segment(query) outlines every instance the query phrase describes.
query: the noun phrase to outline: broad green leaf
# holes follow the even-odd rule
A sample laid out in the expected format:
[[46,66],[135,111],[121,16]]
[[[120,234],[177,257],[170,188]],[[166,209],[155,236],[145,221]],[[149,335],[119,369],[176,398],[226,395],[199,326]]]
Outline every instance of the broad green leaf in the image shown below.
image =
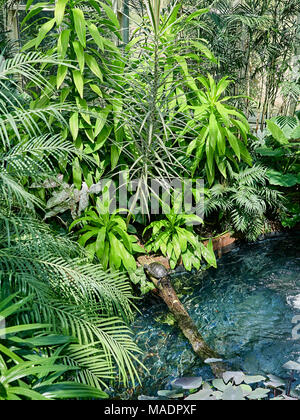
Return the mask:
[[63,83],[68,72],[68,67],[63,65],[61,65],[58,67],[57,74],[57,89],[59,89],[62,84]]
[[106,4],[102,2],[100,2],[100,3],[109,19],[117,29],[120,29],[120,24],[116,15],[112,9]]
[[38,35],[36,39],[35,46],[37,48],[39,46],[46,36],[51,30],[55,24],[56,21],[55,18],[52,19],[42,25],[39,31]]
[[192,44],[195,48],[202,52],[202,54],[212,62],[216,64],[217,62],[217,60],[213,54],[209,49],[204,43],[200,42],[193,41]]
[[120,158],[121,151],[119,147],[115,145],[112,145],[111,148],[111,165],[112,169],[115,169],[119,161],[119,156]]
[[81,98],[83,99],[83,95],[84,81],[82,76],[80,72],[81,71],[75,70],[71,73],[73,74],[73,79],[77,90]]
[[236,137],[230,130],[226,128],[226,132],[228,140],[235,154],[240,161],[241,157],[241,153],[239,143],[240,143],[238,139]]
[[88,385],[71,382],[62,382],[62,383],[43,386],[43,385],[35,387],[35,391],[39,392],[41,394],[48,399],[76,399],[84,398],[93,399],[107,399],[108,395],[104,392],[98,389],[88,386]]
[[270,184],[285,187],[292,187],[298,184],[300,184],[300,175],[292,174],[283,174],[277,171],[273,170],[268,170],[266,174],[269,180]]
[[73,11],[74,23],[76,32],[82,47],[86,48],[86,23],[83,12],[81,9],[76,8],[71,11]]
[[74,112],[70,118],[69,124],[71,133],[74,141],[77,139],[79,130],[79,117],[78,112]]
[[72,173],[73,171],[73,180],[75,187],[79,190],[81,190],[82,184],[82,172],[78,158],[75,158],[73,162]]
[[96,249],[97,255],[103,255],[105,248],[106,233],[107,231],[105,226],[103,226],[99,231],[96,242]]
[[92,56],[86,53],[85,54],[85,59],[88,66],[93,73],[102,81],[103,81],[103,76],[101,71],[95,58]]
[[60,26],[63,20],[65,11],[66,4],[68,3],[68,0],[57,0],[55,7],[55,9],[54,14],[57,26]]
[[89,85],[93,92],[95,92],[99,97],[103,97],[103,94],[99,86],[98,86],[94,84],[91,84]]
[[271,120],[267,120],[267,127],[276,141],[282,145],[284,145],[289,144],[288,140],[279,126],[272,121]]
[[103,39],[98,30],[95,24],[88,23],[88,29],[93,39],[96,44],[100,49],[103,53],[104,51],[104,46]]
[[79,66],[81,73],[83,73],[85,65],[85,55],[84,50],[82,46],[78,41],[74,41],[73,44],[73,46],[76,56]]
[[71,31],[68,29],[64,29],[60,34],[57,45],[57,50],[60,57],[60,58],[64,59],[66,55],[69,44],[69,40]]

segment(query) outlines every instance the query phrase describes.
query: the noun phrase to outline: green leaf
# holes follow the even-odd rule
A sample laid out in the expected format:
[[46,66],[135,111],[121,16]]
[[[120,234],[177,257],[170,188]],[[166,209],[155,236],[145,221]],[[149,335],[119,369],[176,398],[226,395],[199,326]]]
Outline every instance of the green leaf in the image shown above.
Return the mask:
[[62,382],[62,383],[43,386],[44,385],[35,387],[35,391],[41,394],[45,397],[49,399],[78,399],[82,398],[95,399],[107,399],[108,395],[104,392],[98,389],[82,384],[71,382]]
[[82,46],[78,41],[74,41],[73,44],[73,46],[76,56],[79,66],[81,73],[83,73],[85,64],[85,57],[84,50]]
[[68,3],[68,0],[57,0],[54,13],[55,19],[58,27],[59,26],[60,26],[62,22],[63,21],[66,4]]
[[290,139],[299,140],[300,138],[300,124],[299,126],[295,128],[292,132],[290,137],[292,138]]
[[78,190],[81,190],[82,184],[82,172],[78,158],[75,158],[73,162],[72,173],[73,171],[73,182],[75,186]]
[[216,256],[215,255],[213,248],[213,243],[212,239],[210,239],[208,244],[206,248],[202,243],[200,243],[201,251],[202,254],[204,258],[207,262],[210,265],[215,268],[217,268]]
[[105,248],[106,231],[106,227],[104,225],[99,231],[98,236],[97,234],[96,247],[96,251],[97,255],[101,255],[102,256],[104,252]]
[[200,42],[197,42],[193,41],[192,44],[197,49],[203,53],[206,57],[207,58],[212,62],[216,64],[217,64],[217,60],[213,54],[206,45]]
[[92,56],[86,53],[85,54],[85,59],[88,66],[93,73],[102,81],[103,81],[103,76],[101,71],[95,58]]
[[78,37],[81,44],[85,49],[86,45],[86,24],[83,12],[82,11],[82,10],[76,8],[71,11],[73,11],[74,23],[76,32]]
[[94,41],[101,51],[104,52],[104,45],[103,40],[95,24],[88,23],[88,29]]
[[286,145],[289,144],[288,140],[285,135],[284,133],[279,126],[272,121],[271,120],[267,120],[267,127],[276,141],[282,145]]
[[119,161],[119,156],[120,158],[121,151],[119,147],[115,145],[112,145],[111,148],[111,165],[112,169],[115,169]]
[[76,70],[75,69],[72,73],[73,75],[73,79],[77,90],[81,98],[83,99],[83,95],[84,81],[80,71]]
[[77,139],[79,130],[79,117],[78,112],[74,112],[70,118],[69,124],[71,133],[74,141]]
[[240,143],[238,139],[236,137],[230,130],[226,128],[225,130],[226,130],[228,140],[235,154],[240,161],[241,158],[241,153],[239,143]]
[[100,97],[103,97],[103,94],[100,88],[98,88],[100,87],[94,84],[90,84],[89,87],[90,85],[91,90],[95,93]]
[[58,40],[57,49],[60,58],[64,59],[66,55],[69,44],[69,40],[71,31],[68,29],[66,29],[61,32]]
[[109,6],[102,2],[100,2],[100,3],[103,8],[109,19],[117,29],[120,29],[120,24],[117,17],[114,12]]
[[300,183],[300,175],[292,174],[283,174],[274,170],[268,170],[266,174],[269,180],[270,184],[285,187],[292,187]]
[[37,48],[44,39],[46,36],[51,30],[55,24],[56,21],[55,18],[53,18],[41,26],[37,37],[35,43],[35,47]]
[[61,65],[58,67],[57,74],[57,89],[59,89],[62,84],[63,83],[68,72],[68,67],[63,65]]

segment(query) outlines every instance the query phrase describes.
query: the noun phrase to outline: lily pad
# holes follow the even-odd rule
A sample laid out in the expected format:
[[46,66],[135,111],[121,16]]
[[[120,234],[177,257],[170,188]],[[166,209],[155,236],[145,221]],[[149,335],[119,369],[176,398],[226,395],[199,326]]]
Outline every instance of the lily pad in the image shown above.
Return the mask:
[[300,371],[300,363],[294,362],[295,361],[290,361],[286,363],[283,367],[284,369],[291,370]]
[[172,386],[176,387],[177,388],[181,388],[185,390],[196,389],[200,388],[203,382],[202,377],[182,377],[184,378],[179,378],[172,382]]
[[247,384],[253,384],[261,382],[266,380],[266,378],[265,377],[260,375],[252,376],[246,375],[244,379],[244,382]]
[[215,388],[220,391],[224,392],[227,388],[231,387],[231,384],[226,385],[222,379],[217,379],[213,380],[213,383],[212,383]]
[[244,400],[244,397],[242,389],[239,387],[229,386],[224,392],[222,398],[222,400],[233,400],[237,401],[240,400]]
[[162,390],[158,391],[158,397],[175,398],[179,398],[183,397],[183,394],[178,392],[178,390]]
[[210,388],[210,390],[202,390],[198,392],[187,397],[185,400],[213,400],[217,399],[213,396],[213,392]]
[[269,389],[259,388],[255,389],[250,395],[247,396],[248,399],[253,400],[259,400],[267,397],[270,391]]
[[244,381],[245,375],[243,372],[225,372],[224,374],[223,372],[223,377],[225,384],[228,384],[229,381],[234,380],[232,381],[236,384],[234,385],[239,385]]

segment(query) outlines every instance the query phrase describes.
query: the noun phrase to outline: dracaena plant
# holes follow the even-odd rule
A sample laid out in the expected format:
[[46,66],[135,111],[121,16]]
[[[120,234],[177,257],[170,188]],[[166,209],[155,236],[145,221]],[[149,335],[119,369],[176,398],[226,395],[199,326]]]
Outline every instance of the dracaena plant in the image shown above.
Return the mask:
[[126,270],[130,273],[135,272],[137,267],[134,254],[140,253],[144,253],[143,248],[138,245],[136,237],[128,233],[128,228],[125,219],[119,213],[123,210],[117,210],[110,214],[109,209],[109,202],[98,200],[96,207],[92,207],[86,211],[85,215],[72,223],[70,229],[79,224],[83,226],[78,233],[80,234],[79,243],[86,248],[92,261],[96,255],[105,270],[109,268],[116,270]]
[[197,136],[188,145],[186,154],[194,159],[191,167],[193,175],[201,165],[205,165],[205,172],[210,185],[213,183],[217,171],[225,178],[227,178],[227,162],[231,161],[235,163],[242,160],[251,165],[252,159],[247,148],[247,137],[250,131],[249,125],[246,118],[243,113],[229,103],[233,98],[229,96],[225,96],[225,92],[231,82],[227,77],[221,79],[217,84],[209,73],[207,78],[202,76],[196,78],[194,84],[194,90],[196,98],[193,105],[188,107],[193,111],[193,117],[188,123],[182,134],[186,135],[192,130],[193,132],[197,131]]
[[[48,102],[52,95],[59,96],[60,103],[73,103],[73,110],[68,113],[69,127],[62,127],[63,136],[72,138],[77,148],[97,161],[98,167],[95,171],[91,171],[88,165],[76,157],[73,161],[71,167],[60,162],[61,168],[73,181],[76,188],[80,189],[83,180],[90,186],[94,182],[99,180],[107,164],[102,152],[103,147],[109,135],[115,135],[117,139],[122,135],[118,122],[114,117],[115,105],[113,101],[106,100],[104,88],[108,77],[114,77],[122,68],[121,56],[119,51],[112,41],[112,37],[120,37],[120,24],[112,9],[104,2],[74,0],[66,0],[50,1],[46,3],[32,5],[32,0],[27,3],[27,14],[22,24],[25,29],[27,24],[45,7],[54,7],[54,16],[41,26],[37,19],[38,32],[36,37],[32,39],[23,47],[23,51],[33,48],[57,54],[61,62],[55,70],[57,75],[51,76],[52,92],[43,93],[33,102],[32,106],[37,107]],[[111,147],[112,161],[118,152],[115,147]],[[49,43],[52,48],[47,50]]]
[[[132,203],[137,203],[150,213],[149,208],[149,199],[152,192],[151,187],[151,180],[169,179],[176,177],[182,177],[190,173],[181,160],[183,155],[181,146],[178,142],[178,136],[192,116],[187,106],[190,97],[193,92],[191,86],[191,76],[185,72],[191,60],[196,63],[197,73],[200,65],[208,60],[215,60],[204,41],[180,38],[181,30],[187,22],[196,22],[208,9],[199,10],[193,14],[185,13],[180,3],[175,2],[167,11],[162,12],[161,1],[145,1],[147,13],[142,20],[129,44],[125,47],[122,58],[123,70],[109,80],[107,84],[107,98],[113,106],[115,122],[119,124],[120,130],[113,129],[118,136],[109,135],[109,143],[114,153],[111,157],[111,166],[114,174],[122,168],[128,171],[128,180],[138,180]],[[114,96],[113,100],[108,98]]]
[[147,251],[156,253],[160,252],[169,258],[171,268],[174,269],[181,261],[188,272],[193,268],[200,269],[202,260],[206,260],[209,265],[216,267],[216,259],[214,254],[212,241],[210,241],[207,247],[199,240],[193,229],[193,224],[203,224],[203,220],[198,216],[194,214],[185,214],[180,211],[181,201],[178,196],[171,208],[165,204],[163,206],[165,214],[165,218],[153,222],[144,229],[143,236],[151,229],[151,235],[145,246]]

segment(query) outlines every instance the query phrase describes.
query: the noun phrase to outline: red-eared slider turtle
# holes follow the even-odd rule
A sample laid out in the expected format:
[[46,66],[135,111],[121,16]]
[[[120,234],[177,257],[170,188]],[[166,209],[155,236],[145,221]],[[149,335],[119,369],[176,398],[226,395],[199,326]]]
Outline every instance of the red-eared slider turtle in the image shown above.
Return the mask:
[[164,265],[161,264],[156,262],[154,262],[152,263],[144,266],[146,273],[151,276],[160,281],[165,278],[169,275],[169,272]]

